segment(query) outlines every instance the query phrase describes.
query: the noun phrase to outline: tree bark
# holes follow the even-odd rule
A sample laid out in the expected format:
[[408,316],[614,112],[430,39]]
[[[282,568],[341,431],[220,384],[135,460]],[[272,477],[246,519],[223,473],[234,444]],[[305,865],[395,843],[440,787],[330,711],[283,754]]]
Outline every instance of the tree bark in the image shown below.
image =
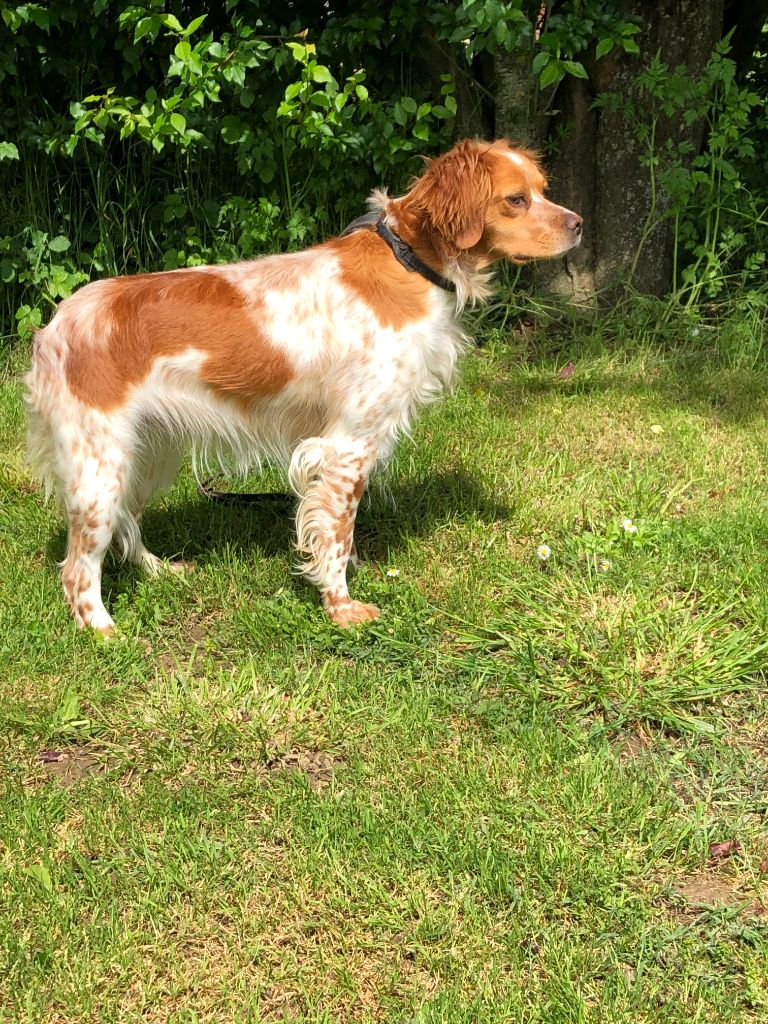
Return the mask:
[[532,95],[531,55],[526,52],[511,52],[500,49],[492,58],[493,91],[495,100],[494,119],[494,134],[496,138],[507,138],[522,145],[535,146],[539,141],[531,115]]
[[[698,78],[722,34],[724,0],[625,0],[625,11],[641,20],[642,32],[636,36],[641,52],[636,56],[614,51],[599,61],[587,62],[590,82],[568,77],[561,84],[557,97],[557,112],[551,119],[548,138],[559,143],[550,164],[552,197],[586,217],[583,247],[558,264],[542,265],[537,276],[544,288],[578,303],[592,294],[608,293],[622,280],[643,293],[663,295],[670,286],[673,251],[673,225],[662,217],[670,202],[658,185],[654,198],[650,172],[642,160],[650,156],[623,110],[591,106],[597,94],[614,93],[631,100],[639,117],[648,116],[647,102],[642,100],[635,80],[657,54],[670,69],[684,64],[689,74]],[[680,116],[659,115],[656,126],[655,153],[662,155],[666,142],[689,141],[694,153],[701,149],[703,125],[686,126]]]

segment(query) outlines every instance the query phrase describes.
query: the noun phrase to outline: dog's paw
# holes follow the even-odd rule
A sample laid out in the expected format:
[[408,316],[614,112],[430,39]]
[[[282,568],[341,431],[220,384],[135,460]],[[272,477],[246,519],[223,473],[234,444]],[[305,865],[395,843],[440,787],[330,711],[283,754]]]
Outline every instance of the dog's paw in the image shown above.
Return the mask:
[[374,605],[350,600],[327,610],[331,619],[343,629],[353,625],[374,620],[380,616],[380,610]]

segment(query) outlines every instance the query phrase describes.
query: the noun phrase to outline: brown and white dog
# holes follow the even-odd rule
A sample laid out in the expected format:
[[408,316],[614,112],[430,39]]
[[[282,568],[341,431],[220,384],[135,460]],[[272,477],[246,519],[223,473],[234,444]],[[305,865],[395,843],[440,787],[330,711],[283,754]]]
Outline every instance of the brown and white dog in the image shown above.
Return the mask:
[[153,574],[165,565],[142,542],[139,524],[143,507],[155,491],[173,481],[185,447],[191,446],[197,467],[213,461],[244,470],[264,459],[285,463],[298,500],[296,524],[304,574],[318,586],[326,613],[342,627],[378,617],[378,608],[350,599],[346,579],[357,506],[373,468],[388,459],[399,435],[410,427],[415,411],[447,390],[466,341],[457,317],[465,303],[489,295],[488,265],[503,257],[518,263],[564,254],[581,241],[582,218],[544,198],[546,180],[534,154],[505,142],[464,141],[433,161],[401,199],[377,191],[369,202],[383,226],[367,221],[358,229],[303,252],[270,256],[253,261],[95,281],[61,303],[48,326],[37,333],[27,387],[30,459],[49,490],[58,490],[70,525],[63,569],[64,592],[77,623],[110,634],[114,624],[101,599],[101,568],[109,544]]

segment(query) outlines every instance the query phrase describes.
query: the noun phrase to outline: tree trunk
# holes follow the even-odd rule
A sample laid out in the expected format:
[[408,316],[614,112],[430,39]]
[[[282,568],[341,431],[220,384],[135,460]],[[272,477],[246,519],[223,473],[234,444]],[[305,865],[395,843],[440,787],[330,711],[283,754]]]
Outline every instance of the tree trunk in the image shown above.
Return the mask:
[[[569,76],[561,83],[548,137],[559,144],[550,164],[552,198],[585,216],[585,234],[581,249],[558,263],[540,266],[538,277],[544,288],[580,303],[593,294],[609,291],[622,280],[644,293],[663,295],[670,286],[673,252],[672,223],[662,217],[670,202],[658,185],[654,197],[650,171],[643,161],[650,155],[624,110],[591,106],[597,94],[613,93],[632,102],[638,117],[648,116],[648,103],[641,98],[636,82],[639,73],[647,68],[656,54],[671,69],[684,64],[689,75],[698,78],[722,33],[724,0],[625,0],[624,9],[641,20],[642,32],[636,36],[641,52],[635,57],[615,50],[601,60],[588,63],[589,83]],[[694,153],[701,149],[703,125],[687,126],[678,115],[659,115],[656,125],[654,152],[662,155],[666,142],[689,141]]]
[[532,94],[531,55],[526,52],[512,52],[500,50],[492,57],[492,71],[494,102],[494,137],[499,138],[507,138],[522,145],[533,146],[538,144],[539,140],[536,136],[535,124],[531,116]]

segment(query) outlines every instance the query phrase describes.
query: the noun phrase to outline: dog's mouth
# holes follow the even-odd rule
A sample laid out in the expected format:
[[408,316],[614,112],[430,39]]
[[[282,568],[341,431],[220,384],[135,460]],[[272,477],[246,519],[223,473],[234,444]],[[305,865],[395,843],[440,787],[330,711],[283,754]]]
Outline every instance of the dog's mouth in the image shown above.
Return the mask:
[[510,260],[514,263],[522,265],[533,261],[536,258],[532,256],[527,256],[520,254],[516,254],[512,256],[511,255]]

